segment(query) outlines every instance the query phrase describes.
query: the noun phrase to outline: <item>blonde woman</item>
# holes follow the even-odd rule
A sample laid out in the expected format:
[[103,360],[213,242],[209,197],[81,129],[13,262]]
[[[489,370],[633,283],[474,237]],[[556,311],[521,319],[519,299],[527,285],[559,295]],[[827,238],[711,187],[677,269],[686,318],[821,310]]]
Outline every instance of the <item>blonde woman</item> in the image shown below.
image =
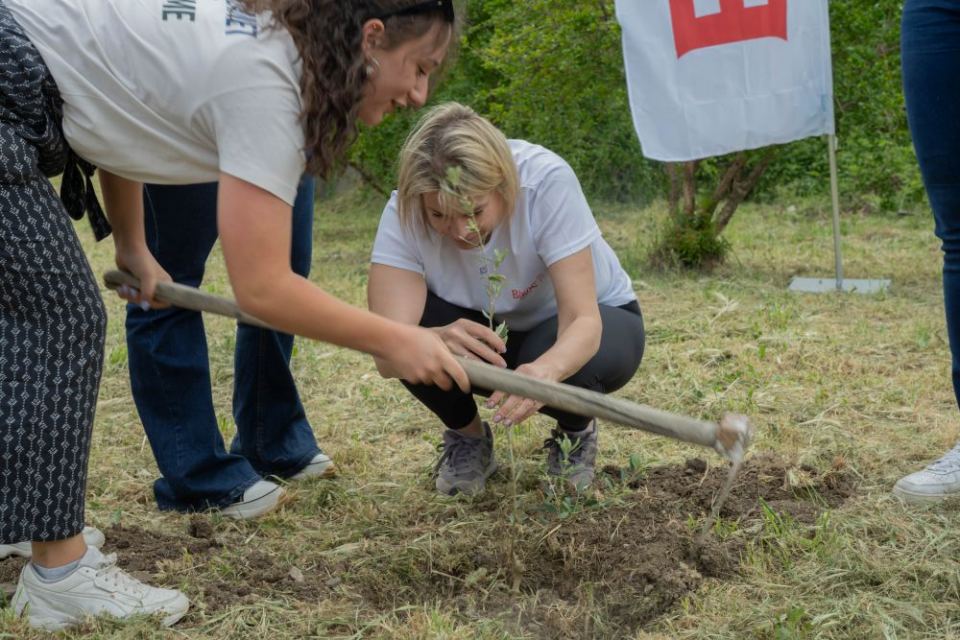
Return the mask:
[[[403,323],[431,328],[454,353],[547,380],[558,381],[608,393],[624,385],[639,368],[645,343],[642,315],[629,278],[601,234],[574,173],[563,159],[543,147],[520,140],[507,140],[497,128],[466,106],[451,102],[429,110],[408,138],[400,156],[399,186],[384,209],[374,245],[368,288],[370,310]],[[491,427],[480,420],[472,393],[403,381],[410,391],[445,424],[444,453],[435,481],[441,493],[478,493],[496,468]],[[473,389],[489,397],[485,406],[496,409],[493,421],[510,427],[540,411],[558,421],[546,444],[548,473],[565,478],[579,490],[593,480],[598,435],[596,420],[556,410],[529,399]],[[486,287],[494,270],[503,278],[504,286],[494,302],[493,326],[504,321],[510,332],[505,342],[491,327],[484,313],[491,306]],[[400,377],[400,373],[383,359],[376,362],[384,377]],[[565,437],[573,442],[567,457],[560,445]]]

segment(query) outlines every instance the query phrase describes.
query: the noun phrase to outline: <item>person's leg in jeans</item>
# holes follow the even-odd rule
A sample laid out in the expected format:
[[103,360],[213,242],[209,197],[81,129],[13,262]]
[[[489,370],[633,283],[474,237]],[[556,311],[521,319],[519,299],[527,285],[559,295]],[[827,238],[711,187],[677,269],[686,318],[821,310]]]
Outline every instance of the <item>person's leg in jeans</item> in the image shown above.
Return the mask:
[[[952,383],[960,405],[960,3],[956,0],[908,0],[905,5],[902,23],[902,69],[909,124],[922,175],[935,220],[935,233],[941,241],[944,258],[943,283],[947,327],[952,358]],[[908,475],[897,482],[894,493],[909,501],[936,501],[951,495],[960,495],[960,444],[923,471]]]
[[[284,478],[292,477],[312,463],[312,475],[330,476],[334,470],[332,463],[318,448],[311,425],[308,421],[289,366],[294,338],[290,335],[241,324],[238,328],[236,348],[233,406],[237,432],[230,451],[245,457],[261,475],[273,475]],[[312,257],[312,239],[315,184],[313,178],[305,178],[298,192],[293,211],[293,227],[291,261],[294,272],[306,278],[309,274]]]
[[[247,460],[226,452],[213,403],[207,346],[202,314],[174,307],[145,311],[134,305],[127,305],[126,329],[131,386],[136,406],[162,476],[153,486],[159,508],[185,511],[226,506],[238,500],[260,477]],[[200,285],[204,275],[206,261],[217,237],[216,218],[216,183],[179,186],[146,185],[144,199],[146,239],[151,252],[177,283],[195,287]]]
[[[243,456],[226,452],[213,405],[207,348],[202,318],[199,313],[175,308],[145,311],[128,304],[127,335],[131,380],[135,402],[162,475],[154,486],[156,499],[161,509],[192,510],[228,506],[240,500],[246,490],[262,479],[253,464]],[[148,185],[145,191],[146,235],[151,251],[176,282],[197,287],[202,280],[206,261],[216,238],[216,183],[181,186]],[[312,200],[310,196],[308,207],[301,204],[294,220],[312,216]],[[303,448],[298,459],[309,459],[317,452],[314,444]],[[311,181],[305,183],[306,191],[313,193]],[[241,349],[241,357],[245,362],[251,359]],[[292,384],[285,361],[282,368]],[[293,245],[300,247],[301,237]]]

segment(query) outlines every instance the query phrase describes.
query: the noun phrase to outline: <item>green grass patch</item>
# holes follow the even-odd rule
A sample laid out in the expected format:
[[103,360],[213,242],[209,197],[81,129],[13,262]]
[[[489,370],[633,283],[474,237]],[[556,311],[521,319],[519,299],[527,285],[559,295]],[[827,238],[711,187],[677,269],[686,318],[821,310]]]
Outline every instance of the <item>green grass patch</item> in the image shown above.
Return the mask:
[[[639,373],[617,396],[709,420],[730,409],[750,415],[759,431],[753,452],[780,460],[782,475],[772,479],[759,470],[735,497],[739,508],[712,523],[713,536],[733,565],[722,572],[671,547],[656,572],[644,567],[654,545],[694,536],[706,522],[707,503],[657,500],[665,477],[691,488],[723,471],[713,453],[601,422],[600,466],[609,468],[591,495],[574,501],[541,492],[542,442],[552,424],[544,417],[531,420],[514,436],[518,521],[513,523],[509,469],[495,475],[486,494],[470,500],[435,496],[429,474],[440,438],[440,425],[397,382],[380,379],[369,357],[315,341],[298,340],[293,369],[318,440],[339,466],[340,479],[291,485],[292,503],[257,523],[240,523],[199,515],[213,526],[199,533],[195,517],[157,512],[150,487],[158,473],[129,392],[121,300],[105,291],[110,317],[107,358],[90,463],[88,520],[107,530],[108,542],[126,530],[132,539],[119,558],[153,581],[186,589],[194,608],[174,632],[161,632],[152,621],[92,624],[65,637],[318,638],[960,638],[960,514],[955,506],[911,510],[888,496],[897,477],[919,468],[957,441],[958,430],[943,315],[939,248],[929,216],[844,215],[845,272],[850,278],[889,277],[894,286],[883,296],[799,295],[785,291],[792,275],[832,277],[832,240],[827,202],[788,202],[742,207],[724,234],[731,246],[727,262],[709,273],[652,270],[646,260],[665,215],[661,204],[638,211],[621,205],[595,207],[600,225],[633,277],[648,329],[647,352]],[[355,305],[364,305],[367,262],[382,202],[354,191],[317,206],[312,281]],[[230,435],[234,323],[221,318],[206,317],[215,400],[222,432]],[[94,244],[85,222],[77,226],[97,274],[112,266],[111,243]],[[230,292],[221,258],[215,250],[203,288],[220,293]],[[0,615],[0,637],[40,638],[5,610]],[[843,503],[821,499],[839,473],[855,487]],[[16,581],[14,561],[0,562],[0,582]],[[505,434],[499,434],[496,451],[502,464],[508,463]],[[707,470],[683,462],[698,455]],[[782,491],[791,505],[768,497]]]

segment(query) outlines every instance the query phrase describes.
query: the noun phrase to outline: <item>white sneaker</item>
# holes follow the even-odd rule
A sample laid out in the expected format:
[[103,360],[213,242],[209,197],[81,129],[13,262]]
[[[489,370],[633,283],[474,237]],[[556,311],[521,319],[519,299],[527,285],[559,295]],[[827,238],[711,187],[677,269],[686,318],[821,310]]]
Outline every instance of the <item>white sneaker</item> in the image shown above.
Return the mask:
[[107,616],[123,619],[138,615],[160,615],[164,626],[172,625],[185,615],[190,605],[186,596],[177,590],[152,587],[137,580],[117,567],[115,554],[104,555],[91,546],[76,570],[60,580],[48,582],[41,579],[30,562],[23,568],[17,588],[11,604],[18,616],[27,615],[30,626],[49,631],[56,631],[81,622],[90,617]]
[[953,496],[960,497],[960,443],[938,460],[931,464],[926,469],[908,475],[898,480],[893,489],[893,494],[905,501],[912,503],[937,502]]
[[284,489],[276,483],[266,480],[260,480],[246,490],[240,500],[222,509],[221,513],[225,516],[240,520],[247,520],[259,517],[275,509],[282,503],[286,493]]
[[311,459],[311,461],[298,473],[290,477],[290,480],[299,480],[318,477],[323,478],[333,478],[336,474],[336,468],[331,458],[321,451]]
[[[32,555],[32,549],[30,541],[25,541],[16,543],[4,545],[0,545],[0,560],[11,556],[17,556],[29,559]],[[98,529],[94,527],[85,526],[82,533],[85,542],[88,547],[94,547],[98,549],[104,544],[105,540],[104,534]]]

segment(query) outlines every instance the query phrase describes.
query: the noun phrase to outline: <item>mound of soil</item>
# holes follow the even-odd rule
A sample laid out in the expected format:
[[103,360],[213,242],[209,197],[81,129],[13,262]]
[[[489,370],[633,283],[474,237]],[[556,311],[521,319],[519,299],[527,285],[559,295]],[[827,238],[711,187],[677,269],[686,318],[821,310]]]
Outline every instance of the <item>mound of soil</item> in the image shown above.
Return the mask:
[[[670,609],[681,597],[698,588],[706,577],[723,578],[736,574],[744,547],[759,534],[755,525],[762,517],[765,504],[771,517],[811,526],[823,510],[838,506],[854,493],[853,475],[839,468],[823,474],[810,467],[792,467],[775,458],[757,456],[745,463],[719,516],[729,523],[730,533],[722,539],[712,532],[702,536],[702,525],[709,520],[714,498],[718,495],[728,473],[725,468],[708,469],[704,460],[688,460],[685,465],[655,467],[639,478],[631,479],[629,470],[607,467],[603,471],[613,482],[624,482],[637,491],[623,506],[586,513],[547,536],[525,560],[531,582],[539,590],[550,590],[568,603],[578,603],[586,585],[591,585],[593,601],[604,609],[604,620],[611,626],[603,631],[634,632]],[[541,621],[549,637],[583,637],[583,626],[570,635],[568,623],[557,628],[548,617]]]
[[[760,519],[775,519],[811,531],[821,511],[838,506],[855,492],[853,475],[841,467],[822,473],[809,466],[794,466],[771,456],[754,456],[745,463],[720,513],[725,533],[701,535],[703,525],[709,521],[713,503],[727,477],[727,467],[710,467],[701,459],[690,459],[684,464],[651,468],[638,476],[629,469],[605,467],[599,479],[635,490],[614,504],[586,508],[568,518],[544,523],[545,527],[525,526],[511,545],[506,539],[519,532],[506,526],[494,540],[467,539],[464,543],[451,542],[446,555],[455,563],[444,565],[435,545],[431,558],[413,557],[399,549],[365,565],[364,570],[344,566],[344,582],[353,585],[376,608],[389,611],[403,603],[445,601],[468,617],[499,617],[506,625],[519,624],[518,632],[546,638],[630,637],[673,607],[683,597],[698,588],[706,578],[727,579],[737,574],[744,547],[764,534]],[[525,608],[516,602],[537,603]],[[515,584],[523,597],[510,590]]]
[[[428,554],[391,536],[366,540],[359,555],[340,557],[324,549],[304,550],[297,561],[308,570],[289,565],[290,560],[246,545],[234,532],[219,538],[207,517],[196,515],[181,534],[167,534],[116,525],[107,530],[105,552],[118,551],[122,568],[157,586],[182,583],[190,593],[194,611],[182,625],[199,613],[209,614],[264,597],[309,603],[331,598],[348,598],[368,610],[390,612],[401,604],[442,603],[467,617],[498,617],[524,634],[552,638],[615,637],[633,635],[701,585],[706,578],[725,579],[737,574],[743,548],[764,533],[758,522],[765,517],[811,526],[823,510],[837,506],[854,493],[853,475],[841,467],[822,472],[767,456],[754,456],[745,463],[720,514],[726,534],[699,536],[728,472],[695,458],[682,465],[654,467],[639,475],[628,469],[608,467],[598,474],[598,505],[582,508],[568,517],[515,528],[493,522],[484,539],[458,531],[437,536]],[[0,584],[15,584],[23,559],[0,560]],[[197,569],[186,578],[170,568],[187,556]],[[605,503],[602,494],[612,486],[633,491],[617,491],[617,500]]]

